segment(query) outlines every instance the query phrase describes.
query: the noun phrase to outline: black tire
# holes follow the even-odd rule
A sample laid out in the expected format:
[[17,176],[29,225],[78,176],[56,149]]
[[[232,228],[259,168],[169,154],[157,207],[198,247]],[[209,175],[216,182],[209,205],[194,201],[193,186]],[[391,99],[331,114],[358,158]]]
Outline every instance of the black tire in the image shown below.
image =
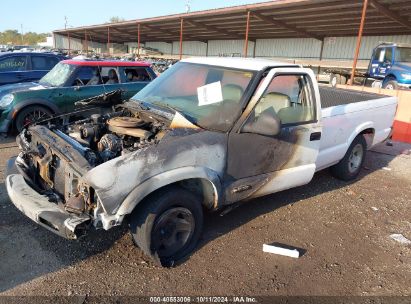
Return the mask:
[[[365,158],[367,145],[365,139],[363,135],[358,135],[353,141],[347,151],[343,159],[337,164],[331,167],[330,170],[333,176],[337,178],[342,180],[347,181],[353,180],[358,177]],[[361,155],[359,155],[359,151],[361,151]]]
[[[150,257],[163,266],[168,267],[176,266],[176,263],[188,256],[195,248],[202,232],[203,222],[203,212],[201,202],[190,192],[178,187],[166,187],[165,189],[155,192],[138,205],[129,218],[130,230],[134,243]],[[179,223],[181,226],[180,231],[176,228]]]
[[384,89],[397,90],[398,88],[398,82],[396,80],[392,79],[393,80],[388,80],[388,81],[384,83],[383,87]]
[[343,75],[341,75],[340,80],[340,84],[343,85],[347,84],[347,77]]
[[18,114],[15,121],[15,129],[19,132],[21,132],[24,127],[31,121],[31,123],[49,118],[53,115],[53,114],[54,113],[47,108],[42,106],[38,106],[37,105],[33,106],[29,106],[22,109]]

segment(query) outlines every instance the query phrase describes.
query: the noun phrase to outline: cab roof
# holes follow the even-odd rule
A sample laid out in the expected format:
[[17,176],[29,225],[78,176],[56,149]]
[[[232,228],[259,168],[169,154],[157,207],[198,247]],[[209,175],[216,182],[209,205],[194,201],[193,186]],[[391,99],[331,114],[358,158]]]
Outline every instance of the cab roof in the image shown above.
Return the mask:
[[63,63],[72,65],[85,66],[93,66],[118,67],[149,67],[151,63],[135,61],[134,62],[130,61],[110,60],[80,60],[68,59],[70,60],[65,60],[61,62]]
[[263,70],[268,67],[300,67],[299,65],[285,62],[281,62],[267,59],[255,58],[228,57],[227,57],[194,57],[190,58],[181,60],[181,62],[186,62],[217,66],[232,68],[247,70],[255,71],[259,71]]

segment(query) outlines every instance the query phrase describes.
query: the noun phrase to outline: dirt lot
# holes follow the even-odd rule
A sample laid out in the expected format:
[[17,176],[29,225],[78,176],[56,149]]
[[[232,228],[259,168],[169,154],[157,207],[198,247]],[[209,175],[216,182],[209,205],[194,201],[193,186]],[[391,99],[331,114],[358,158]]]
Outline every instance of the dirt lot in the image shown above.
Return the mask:
[[[13,140],[2,142],[0,151],[1,169],[0,204],[0,295],[281,295],[411,295],[411,247],[392,240],[389,236],[394,233],[400,233],[411,240],[411,155],[397,153],[411,148],[405,145],[396,145],[392,148],[380,147],[379,152],[369,152],[360,180],[353,183],[342,182],[331,177],[327,171],[319,172],[309,185],[262,198],[245,204],[222,217],[217,213],[207,215],[205,231],[199,248],[186,263],[171,269],[163,269],[152,264],[133,244],[125,226],[108,232],[99,231],[79,241],[67,241],[36,225],[20,213],[9,201],[4,185],[4,165],[7,158],[17,152]],[[279,242],[306,249],[305,253],[299,260],[262,252],[262,244]]]

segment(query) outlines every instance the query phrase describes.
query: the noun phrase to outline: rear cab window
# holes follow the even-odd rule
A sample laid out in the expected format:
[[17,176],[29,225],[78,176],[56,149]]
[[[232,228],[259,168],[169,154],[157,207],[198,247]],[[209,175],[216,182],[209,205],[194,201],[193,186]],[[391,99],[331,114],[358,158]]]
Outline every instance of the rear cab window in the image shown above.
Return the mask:
[[10,56],[5,58],[1,58],[0,61],[0,72],[11,72],[22,71],[26,71],[27,67],[27,56],[23,55],[19,55],[15,56]]

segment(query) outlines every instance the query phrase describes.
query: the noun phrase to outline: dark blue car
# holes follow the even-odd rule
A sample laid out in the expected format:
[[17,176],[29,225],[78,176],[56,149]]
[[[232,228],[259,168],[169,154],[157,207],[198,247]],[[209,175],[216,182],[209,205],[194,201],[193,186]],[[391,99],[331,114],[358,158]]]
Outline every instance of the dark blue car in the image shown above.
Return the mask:
[[67,58],[61,55],[57,55],[52,53],[20,52],[17,52],[15,53],[0,53],[0,86],[2,85],[16,83],[37,81],[47,73],[60,61]]

